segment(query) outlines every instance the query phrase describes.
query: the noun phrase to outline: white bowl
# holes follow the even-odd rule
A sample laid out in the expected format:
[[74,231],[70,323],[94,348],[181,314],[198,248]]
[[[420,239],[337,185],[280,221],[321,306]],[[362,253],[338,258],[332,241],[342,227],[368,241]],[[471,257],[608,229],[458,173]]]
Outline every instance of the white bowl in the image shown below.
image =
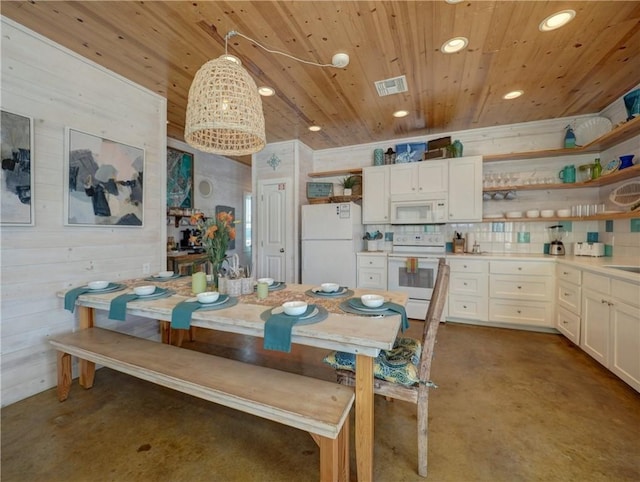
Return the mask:
[[256,281],[259,283],[268,283],[266,284],[270,286],[274,283],[274,279],[272,278],[260,278]]
[[509,211],[511,212],[506,212],[505,216],[507,217],[505,218],[519,218],[523,217],[523,213],[520,211]]
[[557,210],[557,216],[560,217],[569,217],[571,214],[571,210],[569,209],[561,209]]
[[340,285],[336,283],[322,283],[320,287],[323,292],[329,293],[337,291],[339,289]]
[[170,277],[174,275],[174,271],[160,271],[157,276],[162,278],[166,278]]
[[216,301],[219,297],[219,292],[206,291],[208,292],[204,292],[197,294],[197,298],[198,302],[203,303],[212,303]]
[[555,213],[554,210],[541,210],[540,213],[541,217],[545,218],[549,218],[554,216]]
[[109,281],[104,281],[100,280],[102,281],[93,281],[88,283],[89,290],[90,289],[94,290],[105,289],[109,285]]
[[361,300],[363,304],[367,307],[374,308],[381,307],[384,302],[384,297],[380,295],[372,294],[366,294],[361,296]]
[[529,218],[535,218],[539,217],[540,213],[540,211],[538,210],[527,210],[526,213],[526,217]]
[[156,290],[156,286],[152,285],[146,285],[142,286],[134,287],[134,293],[139,296],[143,296],[152,294]]
[[307,310],[308,304],[303,301],[289,301],[282,304],[285,314],[292,316],[298,316],[303,314]]

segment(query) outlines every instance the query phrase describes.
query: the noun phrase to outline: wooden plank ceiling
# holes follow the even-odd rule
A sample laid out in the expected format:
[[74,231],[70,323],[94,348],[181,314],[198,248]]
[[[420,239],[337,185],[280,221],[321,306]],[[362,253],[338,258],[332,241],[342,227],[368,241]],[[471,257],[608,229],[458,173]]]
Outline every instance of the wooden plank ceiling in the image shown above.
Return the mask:
[[[188,91],[194,75],[203,63],[224,53],[224,35],[233,29],[269,47],[311,61],[330,63],[335,52],[348,52],[351,64],[342,69],[309,66],[265,51],[239,35],[229,39],[229,52],[239,57],[258,84],[275,87],[276,96],[263,98],[268,143],[298,138],[314,150],[413,136],[432,136],[441,132],[596,113],[640,82],[640,2],[582,1],[466,1],[452,5],[444,1],[411,2],[347,1],[246,2],[193,0],[188,2],[38,1],[1,1],[1,14],[155,92],[168,98],[168,136],[182,140]],[[576,18],[563,28],[544,34],[537,25],[548,15],[567,8],[576,10]],[[409,92],[379,98],[373,82],[406,74]],[[444,41],[457,36],[467,36],[470,45],[462,52],[446,55],[439,50]],[[524,96],[507,102],[501,96],[513,89],[523,89]],[[411,112],[406,118],[396,119],[391,114],[401,108]],[[308,125],[321,125],[321,132],[308,132]]]

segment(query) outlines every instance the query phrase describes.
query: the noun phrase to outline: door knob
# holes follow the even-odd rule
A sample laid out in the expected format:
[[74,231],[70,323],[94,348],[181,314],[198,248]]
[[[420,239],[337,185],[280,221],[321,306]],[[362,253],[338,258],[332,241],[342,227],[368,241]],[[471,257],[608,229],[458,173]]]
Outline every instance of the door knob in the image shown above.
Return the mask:
[[281,248],[280,251],[282,253],[284,253],[284,248]]

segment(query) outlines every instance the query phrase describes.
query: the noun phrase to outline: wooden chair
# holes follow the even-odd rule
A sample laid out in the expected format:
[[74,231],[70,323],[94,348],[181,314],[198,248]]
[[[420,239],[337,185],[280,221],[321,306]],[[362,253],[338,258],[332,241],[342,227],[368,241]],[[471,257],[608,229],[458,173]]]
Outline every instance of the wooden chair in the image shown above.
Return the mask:
[[[429,389],[433,385],[430,379],[431,364],[437,332],[444,307],[449,283],[449,267],[446,263],[444,258],[440,258],[438,271],[431,301],[427,312],[422,335],[422,349],[417,369],[418,382],[410,386],[406,386],[393,381],[384,380],[376,378],[374,382],[374,392],[387,398],[393,398],[417,404],[418,459],[418,474],[423,477],[427,477],[428,427],[428,403]],[[337,369],[338,383],[349,386],[355,386],[355,372],[350,370]],[[399,338],[396,342],[396,346],[400,342],[406,345],[408,338]]]

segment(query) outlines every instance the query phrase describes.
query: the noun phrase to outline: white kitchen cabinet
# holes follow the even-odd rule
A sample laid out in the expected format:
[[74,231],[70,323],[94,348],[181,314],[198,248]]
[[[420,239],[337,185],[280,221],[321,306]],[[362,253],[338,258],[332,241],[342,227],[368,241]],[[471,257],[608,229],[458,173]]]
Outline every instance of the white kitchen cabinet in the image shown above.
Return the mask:
[[389,172],[390,166],[375,166],[371,167],[363,168],[362,172],[363,176],[362,185],[363,191],[362,212],[363,224],[390,224],[389,209]]
[[489,264],[489,321],[513,324],[520,324],[546,328],[554,326],[553,316],[554,312],[553,294],[554,290],[554,264],[550,262],[531,261],[491,260]]
[[459,320],[488,321],[488,261],[473,259],[456,259],[450,256],[447,263],[451,266],[448,311],[448,319]]
[[564,264],[558,264],[556,271],[557,295],[556,299],[558,308],[556,315],[556,328],[574,343],[579,344],[580,340],[581,314],[582,293],[581,282],[582,271],[578,269]]
[[454,158],[448,159],[448,222],[481,222],[483,205],[482,200],[482,156],[468,156],[470,157]]
[[357,253],[357,288],[366,288],[387,290],[387,258],[386,254],[374,253]]
[[398,194],[444,193],[448,188],[448,167],[446,161],[427,161],[415,163],[397,164],[390,167],[389,186],[389,191],[391,196]]
[[582,318],[582,326],[580,338],[580,345],[583,350],[634,388],[640,392],[640,285],[585,271],[583,275]]

